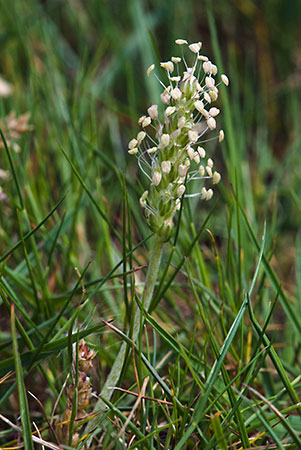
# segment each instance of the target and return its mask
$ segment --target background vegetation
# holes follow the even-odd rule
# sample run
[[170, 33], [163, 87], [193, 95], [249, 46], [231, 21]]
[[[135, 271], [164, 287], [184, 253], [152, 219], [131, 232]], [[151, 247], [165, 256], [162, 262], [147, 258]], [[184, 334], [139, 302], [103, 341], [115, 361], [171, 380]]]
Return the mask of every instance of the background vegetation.
[[[31, 115], [15, 140], [13, 135], [9, 150], [0, 144], [1, 448], [41, 448], [41, 444], [33, 444], [31, 434], [57, 446], [92, 448], [186, 449], [300, 448], [301, 236], [300, 233], [301, 2], [239, 0], [214, 2], [188, 0], [0, 0], [0, 76], [12, 85], [12, 94], [0, 97], [0, 121], [4, 133], [9, 121], [8, 115], [14, 110], [17, 118], [28, 112]], [[178, 235], [166, 246], [151, 314], [147, 316], [145, 330], [138, 347], [129, 354], [118, 386], [131, 392], [115, 391], [107, 410], [93, 418], [94, 427], [87, 428], [96, 401], [119, 349], [121, 340], [126, 338], [110, 328], [127, 332], [136, 305], [135, 292], [140, 295], [152, 240], [138, 202], [146, 181], [139, 175], [135, 161], [127, 153], [127, 142], [138, 132], [137, 120], [152, 103], [157, 103], [162, 89], [155, 79], [144, 74], [151, 63], [168, 59], [175, 51], [174, 39], [202, 40], [206, 53], [231, 79], [228, 91], [221, 91], [222, 119], [226, 140], [221, 147], [209, 146], [223, 180], [212, 202], [193, 201], [185, 204]], [[79, 339], [85, 338], [89, 348], [97, 354], [89, 371], [94, 394], [82, 410], [74, 408], [65, 416], [69, 399], [80, 395]], [[69, 427], [57, 424], [65, 418], [72, 422]], [[77, 431], [80, 440], [72, 444], [72, 435]], [[17, 153], [12, 147], [13, 140], [21, 147]], [[66, 389], [73, 379], [74, 392]]]

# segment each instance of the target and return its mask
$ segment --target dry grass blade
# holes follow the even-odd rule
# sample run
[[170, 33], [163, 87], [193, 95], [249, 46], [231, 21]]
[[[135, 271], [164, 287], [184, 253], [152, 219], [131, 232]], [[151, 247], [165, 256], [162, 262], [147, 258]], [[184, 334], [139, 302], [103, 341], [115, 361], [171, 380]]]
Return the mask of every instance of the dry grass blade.
[[[61, 448], [51, 443], [32, 435], [32, 440], [37, 443], [41, 445], [43, 445], [47, 448], [49, 448], [52, 450], [61, 450]], [[11, 422], [11, 421], [1, 414], [0, 415], [0, 419], [2, 420], [15, 430], [19, 432], [20, 433], [22, 433], [22, 429], [18, 426]]]

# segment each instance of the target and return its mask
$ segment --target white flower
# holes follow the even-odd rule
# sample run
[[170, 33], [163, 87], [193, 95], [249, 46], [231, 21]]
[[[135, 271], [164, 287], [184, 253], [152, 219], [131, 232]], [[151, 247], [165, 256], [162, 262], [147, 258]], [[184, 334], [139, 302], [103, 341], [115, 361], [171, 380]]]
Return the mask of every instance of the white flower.
[[216, 117], [220, 112], [220, 110], [218, 108], [214, 107], [213, 107], [209, 109], [209, 113], [211, 117]]
[[193, 160], [197, 163], [195, 164], [199, 164], [200, 162], [200, 157], [198, 152], [196, 151], [194, 154]]
[[197, 149], [198, 152], [201, 158], [205, 158], [206, 154], [205, 149], [202, 147], [198, 146]]
[[202, 199], [206, 200], [207, 198], [207, 190], [204, 186], [201, 191], [201, 199]]
[[140, 131], [137, 135], [137, 141], [139, 145], [145, 138], [146, 136], [146, 133], [143, 131]]
[[194, 102], [194, 106], [197, 110], [197, 111], [201, 112], [204, 108], [204, 105], [202, 101], [200, 100], [196, 100], [198, 101]]
[[163, 91], [165, 92], [161, 94], [160, 97], [162, 101], [164, 104], [168, 104], [170, 101], [171, 97], [168, 92], [169, 91]]
[[208, 189], [207, 194], [207, 198], [206, 199], [207, 201], [211, 199], [213, 195], [213, 191], [210, 187], [210, 189]]
[[215, 85], [215, 81], [214, 78], [210, 77], [207, 76], [205, 79], [205, 83], [208, 89], [212, 89]]
[[142, 122], [141, 124], [143, 128], [144, 128], [150, 125], [151, 123], [151, 117], [145, 117]]
[[182, 39], [178, 39], [174, 42], [178, 45], [188, 44], [187, 40]]
[[199, 43], [194, 43], [189, 45], [189, 49], [194, 53], [198, 53], [200, 50], [202, 45], [201, 42], [197, 42]]
[[181, 90], [177, 87], [173, 89], [172, 89], [170, 93], [171, 97], [175, 100], [179, 100], [181, 98], [182, 94]]
[[203, 65], [203, 69], [206, 74], [209, 73], [211, 73], [212, 69], [212, 65], [211, 61], [208, 60], [204, 62]]
[[155, 66], [153, 63], [147, 70], [147, 72], [146, 72], [148, 76], [149, 76], [152, 71], [154, 70]]
[[212, 168], [211, 167], [207, 165], [206, 167], [206, 171], [209, 177], [212, 177]]
[[212, 159], [210, 157], [207, 161], [207, 167], [208, 165], [211, 169], [213, 167], [214, 163]]
[[187, 149], [187, 153], [190, 159], [192, 160], [194, 157], [194, 149], [190, 146], [188, 146]]
[[224, 138], [224, 131], [222, 130], [220, 130], [219, 135], [219, 141], [220, 143], [223, 142]]
[[229, 85], [229, 81], [228, 77], [224, 74], [222, 74], [221, 77], [222, 82], [227, 86]]
[[154, 104], [155, 105], [150, 106], [147, 111], [149, 115], [151, 118], [152, 119], [156, 119], [158, 116], [158, 105]]
[[145, 115], [144, 115], [140, 117], [138, 121], [138, 124], [141, 125], [142, 125], [142, 123], [146, 117]]
[[128, 145], [128, 148], [131, 150], [135, 148], [136, 146], [137, 148], [138, 143], [137, 139], [131, 139]]
[[211, 73], [214, 75], [216, 75], [218, 71], [217, 66], [214, 64], [212, 64], [211, 69]]
[[198, 138], [198, 133], [194, 131], [190, 130], [188, 133], [188, 137], [190, 142], [194, 143], [197, 142]]
[[218, 97], [218, 91], [217, 89], [213, 89], [209, 91], [209, 94], [212, 101], [216, 101]]
[[209, 92], [205, 92], [204, 95], [204, 97], [205, 101], [206, 101], [210, 104], [212, 100], [209, 94], [207, 93]]
[[213, 174], [213, 184], [218, 184], [221, 179], [221, 177], [220, 172], [219, 174], [216, 170]]
[[173, 72], [174, 68], [174, 66], [172, 62], [170, 61], [166, 62], [161, 62], [160, 65], [161, 67], [166, 69], [169, 73]]
[[209, 120], [208, 118], [207, 123], [208, 127], [212, 130], [216, 128], [216, 121], [213, 117], [209, 117]]
[[173, 57], [171, 58], [172, 62], [177, 63], [181, 62], [181, 58], [179, 57]]
[[127, 152], [131, 155], [139, 153], [138, 152], [138, 148], [132, 148], [134, 149], [131, 149]]
[[207, 190], [205, 187], [203, 187], [201, 193], [201, 199], [205, 200], [207, 201], [211, 199], [213, 195], [213, 193], [212, 189]]
[[156, 153], [155, 152], [159, 149], [156, 147], [152, 147], [147, 150], [148, 154]]
[[204, 166], [200, 165], [199, 168], [199, 173], [201, 177], [204, 177], [205, 173], [205, 169]]

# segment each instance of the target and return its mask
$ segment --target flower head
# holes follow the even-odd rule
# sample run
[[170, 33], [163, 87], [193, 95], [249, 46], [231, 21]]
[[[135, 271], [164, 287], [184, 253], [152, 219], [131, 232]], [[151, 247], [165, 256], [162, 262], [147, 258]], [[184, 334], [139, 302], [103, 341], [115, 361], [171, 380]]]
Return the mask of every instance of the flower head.
[[[150, 182], [150, 188], [140, 197], [140, 204], [144, 209], [151, 229], [165, 241], [170, 238], [173, 224], [173, 218], [176, 212], [180, 207], [182, 199], [186, 197], [198, 196], [202, 199], [208, 201], [213, 197], [213, 189], [205, 187], [207, 183], [216, 184], [220, 181], [221, 176], [214, 168], [214, 161], [210, 158], [205, 162], [206, 152], [202, 145], [209, 140], [215, 139], [221, 143], [224, 138], [223, 130], [215, 131], [218, 127], [216, 119], [221, 110], [211, 105], [218, 97], [218, 87], [220, 82], [215, 78], [218, 72], [217, 66], [210, 61], [208, 57], [199, 54], [203, 43], [199, 42], [190, 44], [185, 40], [179, 39], [175, 42], [183, 49], [186, 45], [193, 62], [189, 66], [184, 57], [173, 56], [170, 61], [160, 63], [161, 68], [165, 69], [168, 82], [166, 85], [159, 80], [163, 88], [161, 99], [164, 106], [164, 113], [161, 118], [156, 104], [151, 106], [147, 109], [148, 115], [140, 118], [138, 122], [142, 129], [138, 135], [129, 142], [129, 153], [135, 155], [138, 159], [138, 165]], [[197, 193], [189, 194], [189, 184], [192, 180], [198, 182], [200, 186]], [[228, 85], [229, 81], [226, 75], [222, 74], [221, 81], [224, 85]], [[180, 76], [180, 64], [183, 61], [186, 68]], [[214, 132], [213, 137], [205, 137], [206, 132]], [[154, 69], [154, 64], [147, 71], [148, 76]]]

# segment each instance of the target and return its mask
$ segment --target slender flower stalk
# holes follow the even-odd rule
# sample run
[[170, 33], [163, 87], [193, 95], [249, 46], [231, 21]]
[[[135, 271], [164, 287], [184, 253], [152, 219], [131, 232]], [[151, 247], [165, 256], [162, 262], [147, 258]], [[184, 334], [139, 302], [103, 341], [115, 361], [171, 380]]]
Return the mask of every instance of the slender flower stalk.
[[[139, 167], [150, 183], [149, 187], [140, 198], [140, 204], [144, 211], [148, 224], [154, 233], [154, 237], [142, 300], [143, 307], [147, 312], [152, 300], [164, 243], [170, 239], [174, 224], [174, 218], [181, 205], [183, 198], [199, 196], [202, 200], [209, 201], [213, 195], [213, 189], [207, 185], [220, 183], [221, 175], [214, 168], [214, 161], [207, 157], [203, 144], [216, 138], [221, 143], [224, 139], [224, 133], [221, 129], [217, 132], [216, 118], [221, 111], [212, 105], [218, 98], [218, 87], [221, 82], [227, 86], [229, 82], [228, 77], [222, 73], [220, 82], [215, 81], [219, 69], [208, 58], [200, 53], [202, 42], [188, 44], [187, 40], [177, 39], [175, 43], [181, 47], [183, 57], [172, 57], [170, 61], [159, 63], [166, 72], [166, 84], [158, 79], [163, 88], [161, 99], [164, 110], [161, 116], [159, 107], [156, 103], [148, 108], [147, 113], [139, 118], [138, 123], [141, 128], [136, 137], [130, 140], [128, 147], [128, 154], [136, 156]], [[126, 344], [123, 343], [100, 395], [106, 399], [110, 399], [113, 388], [117, 385], [126, 356]], [[139, 308], [135, 315], [132, 339], [136, 344], [142, 322]], [[192, 56], [192, 62], [189, 66], [183, 55], [183, 49], [186, 45]], [[198, 193], [189, 193], [190, 182], [197, 182], [199, 186]], [[99, 410], [106, 407], [100, 399], [94, 410]], [[147, 75], [151, 74], [156, 67], [153, 63], [147, 70]], [[180, 63], [184, 63], [184, 70], [181, 76]], [[213, 136], [208, 138], [206, 132], [214, 132]], [[97, 424], [91, 421], [90, 429]]]

